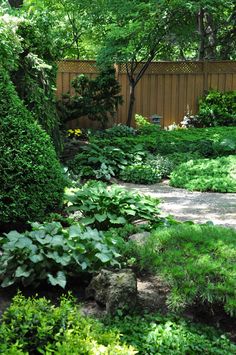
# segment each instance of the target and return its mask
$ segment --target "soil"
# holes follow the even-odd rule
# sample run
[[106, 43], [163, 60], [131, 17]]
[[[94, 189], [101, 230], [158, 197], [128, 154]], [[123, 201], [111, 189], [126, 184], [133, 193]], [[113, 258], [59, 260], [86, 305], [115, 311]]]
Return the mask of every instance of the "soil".
[[236, 193], [222, 193], [189, 191], [185, 189], [176, 188], [169, 186], [169, 180], [162, 181], [164, 182], [151, 185], [141, 185], [119, 182], [119, 185], [125, 187], [130, 190], [136, 191], [142, 194], [158, 198], [161, 200], [160, 207], [162, 215], [172, 215], [176, 220], [183, 221], [193, 221], [199, 223], [205, 223], [210, 221], [217, 225], [219, 225], [236, 229]]

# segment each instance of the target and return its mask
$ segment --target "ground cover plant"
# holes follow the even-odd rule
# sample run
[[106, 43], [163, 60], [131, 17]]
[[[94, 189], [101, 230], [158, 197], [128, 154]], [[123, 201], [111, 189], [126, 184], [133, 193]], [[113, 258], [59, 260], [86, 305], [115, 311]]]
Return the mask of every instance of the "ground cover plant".
[[[121, 137], [119, 130], [117, 136], [115, 128], [111, 137], [105, 133], [99, 137], [92, 134], [89, 138], [89, 144], [67, 164], [71, 172], [78, 178], [86, 179], [90, 178], [94, 178], [105, 180], [109, 180], [114, 177], [128, 182], [150, 184], [158, 182], [164, 178], [169, 178], [171, 172], [177, 169], [180, 164], [186, 162], [203, 158], [211, 159], [230, 155], [236, 153], [236, 127], [212, 127], [214, 128], [194, 129], [181, 129], [173, 131], [156, 130], [152, 130], [148, 132], [140, 130], [136, 131], [136, 135], [132, 134]], [[221, 189], [217, 190], [219, 183], [214, 191], [225, 192]], [[154, 125], [150, 124], [143, 127], [151, 127]], [[201, 183], [198, 188], [202, 188]], [[228, 185], [228, 189], [232, 188]]]
[[208, 191], [229, 192], [236, 192], [236, 155], [232, 155], [225, 157], [221, 157], [213, 159], [205, 159], [191, 160], [178, 166], [172, 173], [170, 177], [170, 183], [172, 186], [186, 188], [190, 190]]
[[115, 239], [95, 229], [85, 228], [76, 223], [67, 228], [63, 228], [59, 222], [53, 222], [44, 224], [32, 223], [32, 230], [21, 233], [14, 231], [9, 232], [0, 238], [0, 250], [1, 254], [0, 263], [0, 275], [1, 287], [7, 287], [11, 285], [23, 284], [23, 286], [36, 286], [45, 281], [53, 286], [58, 285], [64, 289], [69, 277], [78, 277], [82, 273], [91, 273], [98, 270], [102, 267], [119, 266], [118, 259], [120, 255], [116, 252]]
[[103, 182], [93, 181], [89, 181], [81, 187], [68, 189], [65, 197], [67, 202], [69, 212], [78, 212], [82, 213], [79, 217], [80, 222], [86, 225], [97, 228], [100, 230], [106, 230], [112, 227], [118, 227], [141, 219], [150, 222], [163, 223], [163, 219], [159, 217], [160, 211], [158, 205], [160, 200], [128, 191], [124, 188], [114, 185], [109, 185]]
[[225, 355], [236, 353], [236, 346], [227, 337], [215, 331], [211, 328], [197, 325], [192, 325], [182, 319], [172, 317], [156, 315], [116, 317], [96, 320], [82, 314], [70, 296], [61, 298], [59, 305], [55, 306], [44, 298], [26, 298], [18, 294], [3, 315], [0, 327], [0, 352], [6, 354], [37, 354], [41, 353], [54, 354], [80, 354], [97, 355], [101, 354], [118, 355], [116, 354], [127, 355], [139, 354], [143, 355], [172, 354], [199, 354], [204, 353]]
[[189, 306], [197, 305], [199, 307], [214, 309], [214, 307], [222, 306], [227, 313], [235, 317], [236, 312], [235, 291], [235, 281], [236, 270], [235, 266], [236, 248], [235, 242], [236, 238], [236, 230], [210, 225], [195, 225], [181, 224], [168, 228], [154, 230], [143, 246], [137, 245], [132, 242], [123, 244], [119, 244], [121, 249], [120, 253], [127, 258], [133, 257], [133, 263], [142, 270], [148, 270], [157, 274], [166, 282], [169, 284], [171, 290], [168, 299], [168, 304], [171, 310], [179, 311]]

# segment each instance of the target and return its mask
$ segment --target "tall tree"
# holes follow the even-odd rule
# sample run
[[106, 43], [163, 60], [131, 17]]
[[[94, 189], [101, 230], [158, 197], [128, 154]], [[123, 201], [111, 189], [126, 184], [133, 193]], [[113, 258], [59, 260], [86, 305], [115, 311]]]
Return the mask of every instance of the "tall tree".
[[[175, 11], [177, 7], [168, 6], [168, 1], [162, 0], [158, 1], [154, 0], [145, 1], [141, 0], [113, 1], [108, 0], [102, 2], [107, 12], [105, 16], [111, 20], [106, 24], [104, 33], [103, 45], [98, 56], [98, 63], [101, 65], [111, 62], [124, 65], [129, 82], [130, 93], [129, 100], [129, 109], [126, 123], [129, 127], [131, 124], [135, 99], [135, 88], [153, 60], [162, 59], [169, 59], [176, 51], [176, 39], [181, 32], [179, 22], [180, 14]], [[179, 35], [179, 42], [184, 41], [184, 34]], [[186, 18], [186, 23], [182, 24], [182, 28], [190, 25]]]

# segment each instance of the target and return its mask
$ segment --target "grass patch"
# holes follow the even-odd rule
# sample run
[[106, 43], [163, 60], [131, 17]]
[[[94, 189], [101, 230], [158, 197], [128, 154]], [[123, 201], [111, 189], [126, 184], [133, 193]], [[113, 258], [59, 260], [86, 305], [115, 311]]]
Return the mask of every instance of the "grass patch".
[[236, 293], [235, 289], [236, 281], [236, 230], [208, 225], [190, 225], [185, 224], [163, 229], [158, 229], [151, 234], [144, 246], [136, 245], [130, 242], [120, 246], [126, 257], [129, 261], [132, 256], [139, 268], [151, 271], [162, 277], [169, 285], [171, 290], [168, 299], [168, 303], [171, 310], [178, 311], [182, 310], [188, 306], [196, 305], [213, 307], [218, 306], [223, 306], [226, 312], [231, 315], [236, 315]]

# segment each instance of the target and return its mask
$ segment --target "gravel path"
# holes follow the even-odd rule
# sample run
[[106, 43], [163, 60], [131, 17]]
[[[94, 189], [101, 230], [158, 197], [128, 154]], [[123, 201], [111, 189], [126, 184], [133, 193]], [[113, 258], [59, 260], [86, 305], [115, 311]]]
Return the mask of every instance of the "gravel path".
[[165, 215], [169, 214], [174, 216], [176, 220], [184, 221], [191, 220], [195, 222], [202, 223], [209, 221], [211, 221], [215, 224], [230, 227], [236, 229], [236, 193], [222, 193], [200, 192], [191, 192], [187, 190], [172, 187], [168, 185], [168, 181], [164, 181], [164, 182], [152, 185], [139, 185], [127, 183], [119, 183], [119, 185], [146, 195], [150, 195], [158, 198], [162, 200], [160, 206], [163, 213]]

